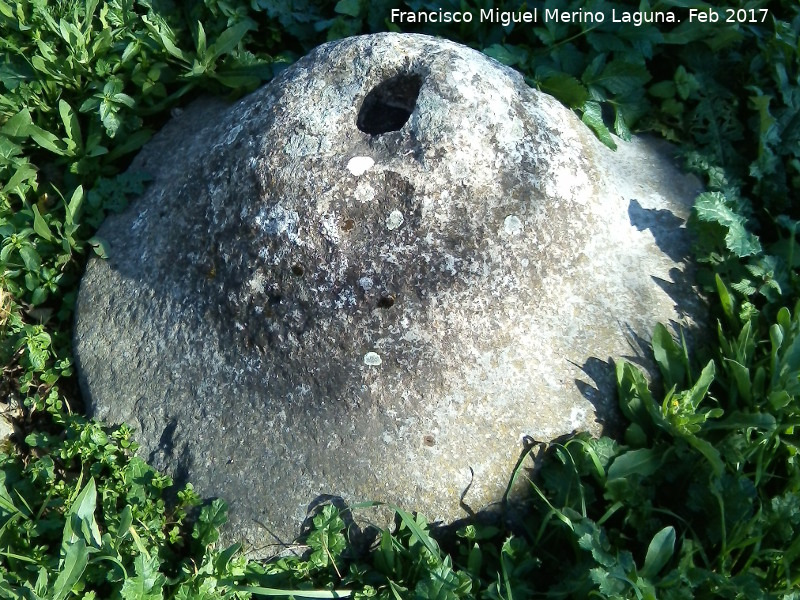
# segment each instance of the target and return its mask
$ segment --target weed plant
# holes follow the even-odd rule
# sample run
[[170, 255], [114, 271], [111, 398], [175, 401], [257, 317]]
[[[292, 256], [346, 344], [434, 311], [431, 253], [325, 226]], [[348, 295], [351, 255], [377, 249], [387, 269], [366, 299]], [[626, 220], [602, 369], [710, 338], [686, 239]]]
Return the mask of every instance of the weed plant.
[[[795, 0], [731, 0], [712, 6], [696, 0], [535, 0], [525, 3], [500, 0], [338, 0], [197, 0], [180, 4], [155, 0], [0, 0], [0, 362], [3, 368], [3, 394], [23, 404], [15, 439], [0, 453], [0, 597], [57, 600], [72, 598], [185, 599], [253, 597], [352, 598], [800, 598], [800, 248], [797, 240], [800, 179], [800, 7]], [[125, 172], [131, 158], [176, 107], [203, 92], [239, 97], [323, 41], [359, 33], [399, 29], [386, 20], [392, 8], [417, 11], [624, 10], [674, 11], [682, 20], [677, 24], [545, 23], [502, 26], [485, 22], [427, 25], [416, 30], [464, 42], [523, 72], [528, 83], [569, 105], [609, 147], [639, 131], [651, 131], [678, 144], [687, 168], [702, 177], [707, 190], [697, 198], [690, 222], [698, 241], [694, 255], [715, 328], [708, 348], [691, 349], [659, 325], [651, 343], [664, 385], [650, 386], [638, 367], [621, 360], [616, 364], [620, 406], [628, 424], [622, 439], [577, 435], [531, 447], [543, 466], [530, 484], [532, 507], [520, 532], [475, 525], [463, 527], [444, 551], [422, 516], [396, 509], [396, 528], [381, 532], [371, 551], [358, 553], [348, 540], [343, 515], [331, 505], [322, 508], [300, 554], [265, 563], [246, 560], [239, 546], [216, 547], [227, 506], [219, 499], [205, 506], [188, 485], [168, 507], [161, 498], [172, 482], [137, 458], [130, 428], [109, 429], [83, 416], [74, 380], [70, 338], [77, 283], [89, 254], [106, 255], [106, 243], [94, 234], [106, 215], [121, 210], [143, 192], [147, 175]], [[690, 7], [719, 15], [717, 23], [688, 22]], [[725, 24], [729, 7], [760, 18]]]

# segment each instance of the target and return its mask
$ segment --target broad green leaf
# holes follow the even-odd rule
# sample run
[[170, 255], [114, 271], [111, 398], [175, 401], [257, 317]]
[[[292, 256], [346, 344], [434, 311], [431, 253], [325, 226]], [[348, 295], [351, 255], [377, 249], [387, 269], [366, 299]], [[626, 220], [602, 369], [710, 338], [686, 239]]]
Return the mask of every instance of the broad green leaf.
[[676, 343], [669, 332], [663, 324], [658, 323], [655, 327], [652, 339], [652, 345], [654, 356], [664, 379], [665, 387], [668, 389], [675, 385], [679, 386], [683, 383], [685, 376], [685, 362], [682, 348]]
[[84, 7], [85, 11], [84, 30], [87, 29], [91, 22], [97, 7], [99, 3], [99, 0], [85, 0], [85, 5]]
[[630, 450], [616, 457], [609, 467], [607, 478], [610, 480], [622, 478], [623, 479], [635, 474], [643, 476], [648, 476], [656, 472], [662, 464], [664, 458], [662, 453], [652, 448], [641, 448], [643, 449]]
[[213, 45], [209, 48], [210, 60], [214, 60], [224, 55], [229, 53], [240, 43], [247, 31], [254, 29], [255, 27], [254, 23], [248, 19], [240, 22], [222, 32]]
[[65, 515], [66, 519], [63, 538], [62, 547], [66, 548], [77, 540], [84, 541], [99, 548], [101, 541], [101, 537], [95, 515], [97, 493], [94, 478], [92, 477], [74, 500], [72, 505]]
[[643, 568], [639, 574], [645, 578], [651, 578], [657, 575], [670, 559], [674, 553], [674, 547], [676, 539], [675, 529], [671, 526], [667, 526], [655, 534], [648, 547]]
[[360, 0], [339, 0], [334, 9], [336, 13], [350, 16], [356, 18], [360, 16], [361, 7]]
[[352, 591], [347, 589], [330, 591], [322, 590], [304, 590], [284, 589], [270, 588], [258, 586], [241, 586], [235, 585], [230, 587], [233, 591], [247, 593], [262, 596], [272, 596], [284, 598], [295, 598], [328, 599], [347, 598], [351, 596]]
[[63, 100], [59, 100], [59, 110], [67, 135], [67, 137], [75, 143], [80, 152], [83, 143], [82, 140], [80, 126], [76, 114], [68, 103], [62, 99]]
[[66, 224], [74, 224], [79, 218], [84, 198], [85, 197], [83, 187], [79, 185], [75, 190], [67, 206], [66, 215]]
[[731, 430], [741, 429], [745, 430], [753, 428], [763, 430], [769, 432], [773, 432], [777, 426], [777, 422], [775, 418], [772, 414], [762, 412], [758, 413], [744, 413], [737, 410], [726, 415], [724, 419], [720, 419], [712, 422], [708, 422], [704, 427], [704, 431], [732, 429]]
[[[411, 543], [417, 540], [430, 552], [431, 556], [441, 560], [438, 545], [422, 527], [421, 528], [414, 516], [398, 507], [392, 507], [401, 519], [401, 523], [412, 532]], [[420, 515], [419, 519], [424, 525], [424, 520]]]
[[31, 125], [29, 128], [30, 137], [41, 147], [54, 153], [60, 155], [64, 155], [66, 152], [66, 145], [55, 135], [35, 125]]
[[33, 227], [35, 232], [46, 241], [52, 242], [53, 238], [52, 234], [46, 222], [39, 212], [37, 205], [32, 205], [32, 209], [34, 216], [34, 222]]
[[64, 559], [58, 575], [53, 585], [52, 596], [52, 600], [65, 600], [71, 592], [72, 587], [79, 581], [87, 566], [89, 553], [84, 540], [80, 539], [76, 539], [64, 546]]
[[734, 315], [735, 307], [734, 302], [728, 290], [719, 274], [715, 272], [715, 279], [717, 291], [720, 298], [720, 302], [724, 313], [729, 322], [734, 322]]
[[135, 108], [135, 100], [130, 96], [121, 92], [113, 94], [112, 101], [118, 104], [122, 104], [131, 108]]
[[648, 387], [648, 383], [642, 372], [635, 366], [623, 359], [615, 362], [615, 368], [621, 411], [628, 420], [638, 425], [649, 437], [654, 431], [654, 426], [660, 426], [664, 419], [656, 407]]
[[752, 396], [752, 384], [750, 375], [750, 371], [747, 367], [732, 359], [724, 358], [724, 365], [727, 371], [732, 374], [739, 394], [745, 402], [750, 403]]
[[165, 576], [159, 572], [159, 561], [157, 556], [149, 556], [140, 552], [134, 559], [135, 576], [125, 579], [120, 593], [123, 600], [161, 600], [163, 596], [163, 588], [166, 582]]
[[0, 13], [7, 17], [9, 19], [15, 20], [15, 16], [12, 7], [3, 0], [0, 0]]
[[714, 361], [711, 359], [703, 369], [698, 379], [689, 391], [686, 398], [692, 407], [697, 408], [706, 395], [711, 384], [714, 380], [716, 371]]
[[20, 247], [19, 252], [25, 266], [27, 270], [37, 274], [41, 266], [41, 258], [33, 246], [29, 244], [25, 244]]
[[648, 88], [648, 93], [655, 97], [665, 99], [672, 99], [676, 94], [676, 88], [674, 82], [670, 81], [661, 81], [654, 84]]
[[30, 130], [32, 126], [32, 120], [31, 115], [28, 109], [23, 109], [12, 117], [0, 128], [0, 133], [7, 135], [5, 136], [27, 138], [30, 134]]
[[690, 436], [686, 438], [690, 445], [702, 454], [710, 464], [714, 473], [717, 477], [721, 476], [725, 468], [724, 463], [718, 450], [706, 440], [694, 436]]
[[36, 175], [37, 171], [31, 164], [22, 164], [17, 168], [12, 176], [2, 189], [2, 193], [9, 193], [13, 191], [22, 183], [34, 179]]
[[192, 64], [192, 56], [178, 48], [175, 43], [175, 36], [167, 24], [162, 21], [153, 22], [146, 16], [141, 18], [146, 24], [150, 30], [158, 36], [163, 46], [168, 53], [187, 64]]

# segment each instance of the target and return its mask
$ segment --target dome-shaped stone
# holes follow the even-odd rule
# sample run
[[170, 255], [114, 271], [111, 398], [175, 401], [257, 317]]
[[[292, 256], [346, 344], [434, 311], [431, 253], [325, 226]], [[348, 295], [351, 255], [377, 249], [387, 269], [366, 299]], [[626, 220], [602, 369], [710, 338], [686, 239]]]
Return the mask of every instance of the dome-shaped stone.
[[149, 463], [193, 484], [202, 495], [225, 497], [232, 505], [228, 538], [243, 538], [256, 548], [295, 536], [309, 504], [320, 495], [390, 502], [446, 521], [466, 516], [462, 503], [477, 510], [501, 499], [525, 436], [545, 441], [579, 428], [596, 433], [614, 413], [615, 395], [609, 358], [637, 354], [636, 339], [648, 339], [655, 321], [681, 323], [698, 311], [696, 296], [683, 275], [688, 244], [682, 224], [696, 188], [645, 142], [621, 143], [616, 154], [600, 144], [578, 118], [552, 98], [528, 88], [519, 74], [466, 47], [422, 35], [378, 34], [326, 44], [232, 107], [206, 101], [188, 108], [149, 143], [131, 168], [153, 174], [153, 185], [123, 214], [110, 217], [98, 234], [110, 242], [110, 259], [90, 261], [79, 295], [74, 341], [82, 388], [95, 416], [133, 425]]

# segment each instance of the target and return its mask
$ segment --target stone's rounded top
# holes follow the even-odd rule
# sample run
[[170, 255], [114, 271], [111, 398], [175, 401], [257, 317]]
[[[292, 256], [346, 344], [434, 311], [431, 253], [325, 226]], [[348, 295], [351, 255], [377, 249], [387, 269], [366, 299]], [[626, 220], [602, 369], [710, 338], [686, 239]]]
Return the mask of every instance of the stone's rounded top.
[[684, 261], [689, 245], [682, 227], [697, 183], [680, 177], [664, 156], [639, 140], [613, 153], [601, 145], [572, 113], [551, 98], [527, 87], [519, 74], [474, 50], [425, 35], [378, 34], [324, 44], [254, 93], [229, 107], [210, 100], [190, 106], [153, 138], [131, 167], [155, 176], [146, 193], [123, 214], [109, 217], [99, 233], [111, 244], [110, 260], [89, 262], [77, 302], [75, 350], [82, 388], [94, 414], [111, 422], [128, 422], [138, 429], [144, 457], [208, 496], [221, 495], [231, 502], [231, 537], [241, 536], [257, 548], [273, 540], [267, 530], [290, 542], [310, 502], [325, 493], [351, 501], [378, 500], [419, 510], [432, 519], [452, 520], [465, 515], [459, 498], [476, 511], [501, 499], [518, 454], [521, 435], [548, 440], [577, 428], [597, 432], [614, 417], [614, 383], [608, 357], [630, 356], [632, 340], [647, 339], [656, 321], [684, 323], [699, 313]]

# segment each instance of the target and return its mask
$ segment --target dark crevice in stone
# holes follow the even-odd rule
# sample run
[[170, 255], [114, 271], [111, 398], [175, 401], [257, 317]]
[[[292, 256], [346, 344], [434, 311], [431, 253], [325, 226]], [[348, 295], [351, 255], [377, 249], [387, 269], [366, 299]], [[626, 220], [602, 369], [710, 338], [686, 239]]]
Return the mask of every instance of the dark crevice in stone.
[[414, 74], [399, 74], [384, 81], [370, 90], [364, 99], [357, 120], [357, 127], [363, 132], [374, 135], [400, 130], [408, 120], [415, 107], [422, 83], [421, 76]]

